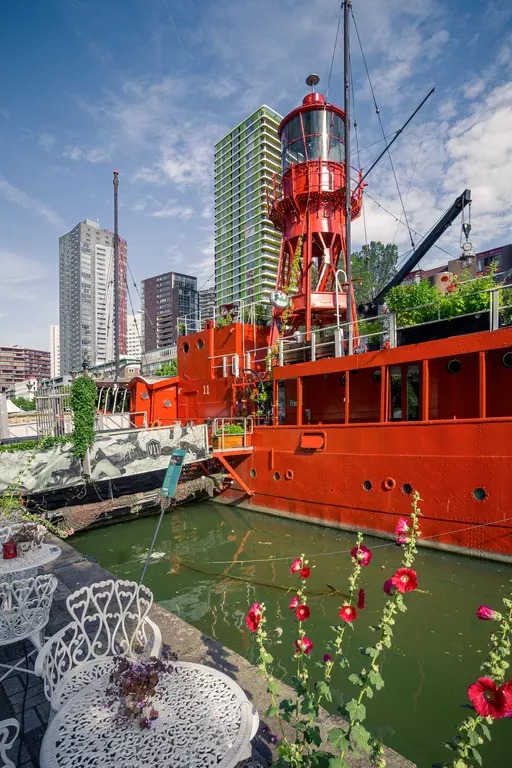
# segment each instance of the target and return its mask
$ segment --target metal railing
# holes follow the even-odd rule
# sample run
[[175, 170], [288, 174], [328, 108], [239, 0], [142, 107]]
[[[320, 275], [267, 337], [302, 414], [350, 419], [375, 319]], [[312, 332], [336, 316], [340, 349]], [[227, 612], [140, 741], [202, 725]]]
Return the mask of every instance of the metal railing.
[[[212, 423], [212, 444], [214, 449], [221, 450], [232, 450], [242, 447], [246, 448], [250, 446], [250, 436], [253, 432], [254, 423], [252, 417], [234, 417], [230, 418], [215, 418]], [[240, 427], [240, 431], [231, 433], [228, 428], [232, 426], [236, 426]], [[227, 428], [229, 433], [224, 433]]]
[[35, 395], [36, 413], [36, 422], [37, 436], [42, 437], [48, 436], [59, 437], [68, 434], [73, 430], [73, 424], [72, 413], [70, 403], [70, 391], [63, 392], [62, 389], [54, 387], [45, 387], [38, 390]]

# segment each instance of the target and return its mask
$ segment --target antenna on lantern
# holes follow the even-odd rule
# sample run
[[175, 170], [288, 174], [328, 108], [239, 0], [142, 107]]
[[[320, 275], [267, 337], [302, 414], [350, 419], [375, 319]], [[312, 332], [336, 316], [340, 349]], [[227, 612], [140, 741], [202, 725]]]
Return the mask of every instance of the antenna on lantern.
[[311, 73], [306, 79], [306, 84], [312, 88], [312, 91], [314, 94], [315, 90], [315, 86], [319, 83], [320, 79], [320, 77], [315, 73]]

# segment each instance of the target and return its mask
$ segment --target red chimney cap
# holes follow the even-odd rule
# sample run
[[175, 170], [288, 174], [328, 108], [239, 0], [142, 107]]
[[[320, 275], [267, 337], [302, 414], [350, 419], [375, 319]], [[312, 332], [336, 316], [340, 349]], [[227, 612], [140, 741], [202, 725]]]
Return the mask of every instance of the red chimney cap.
[[324, 104], [325, 102], [324, 96], [318, 92], [313, 92], [306, 95], [303, 100], [303, 105], [320, 104]]

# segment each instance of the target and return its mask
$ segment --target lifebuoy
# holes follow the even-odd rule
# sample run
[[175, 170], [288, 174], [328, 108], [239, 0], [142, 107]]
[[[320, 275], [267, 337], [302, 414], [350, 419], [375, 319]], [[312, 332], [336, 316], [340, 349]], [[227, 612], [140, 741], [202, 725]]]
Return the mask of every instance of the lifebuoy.
[[156, 427], [160, 427], [162, 426], [162, 422], [158, 419], [157, 419], [153, 421], [150, 426], [150, 429], [152, 429]]

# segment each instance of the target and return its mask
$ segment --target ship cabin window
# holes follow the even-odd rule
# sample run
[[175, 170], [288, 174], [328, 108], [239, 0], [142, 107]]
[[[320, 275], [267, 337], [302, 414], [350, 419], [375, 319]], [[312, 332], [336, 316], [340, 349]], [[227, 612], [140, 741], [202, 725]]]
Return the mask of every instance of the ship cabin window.
[[512, 400], [508, 393], [512, 392], [512, 349], [495, 349], [487, 351], [485, 359], [486, 375], [486, 417], [508, 417], [512, 416]]
[[284, 127], [281, 135], [282, 151], [282, 166], [284, 172], [293, 164], [313, 160], [328, 160], [340, 163], [344, 162], [344, 122], [340, 115], [328, 109], [329, 108], [311, 110], [300, 113], [290, 120]]
[[420, 367], [418, 363], [413, 363], [400, 366], [391, 366], [389, 369], [389, 421], [415, 421], [420, 420], [421, 416], [420, 395]]
[[349, 375], [349, 423], [371, 423], [380, 421], [381, 381], [381, 368], [365, 368], [351, 371]]

